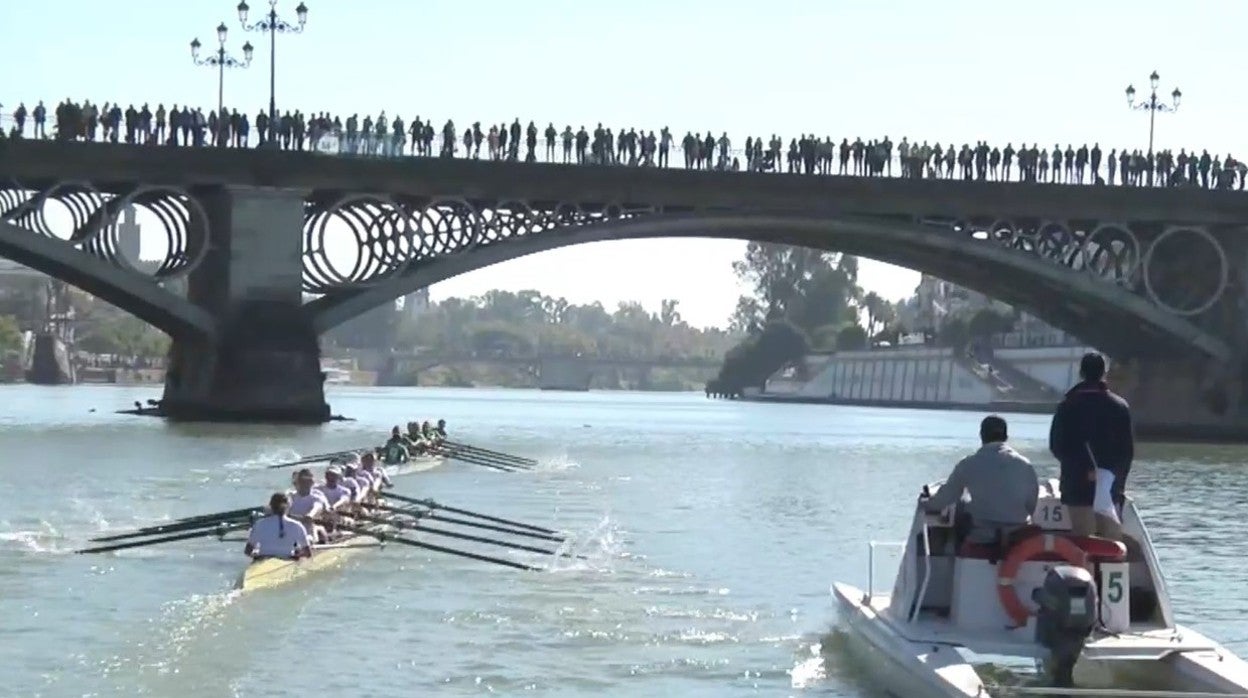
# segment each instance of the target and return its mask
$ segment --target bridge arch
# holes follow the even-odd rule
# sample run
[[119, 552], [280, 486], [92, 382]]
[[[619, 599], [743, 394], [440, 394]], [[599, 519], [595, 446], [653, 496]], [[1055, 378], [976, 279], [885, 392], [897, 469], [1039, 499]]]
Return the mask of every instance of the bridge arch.
[[209, 313], [159, 286], [155, 280], [89, 255], [62, 241], [33, 233], [29, 230], [6, 221], [0, 221], [0, 256], [65, 282], [130, 313], [161, 330], [172, 337], [200, 336], [212, 337], [216, 330], [215, 321]]
[[1086, 274], [994, 244], [967, 244], [967, 235], [947, 228], [894, 220], [811, 216], [689, 213], [644, 215], [615, 221], [566, 227], [498, 242], [414, 263], [403, 275], [351, 292], [323, 296], [309, 304], [318, 332], [324, 332], [368, 310], [435, 283], [511, 259], [572, 245], [609, 240], [688, 237], [753, 240], [834, 250], [919, 270], [1014, 305], [1119, 357], [1182, 355], [1194, 349], [1211, 358], [1227, 363], [1233, 355], [1227, 343], [1184, 318], [1169, 313], [1128, 290]]

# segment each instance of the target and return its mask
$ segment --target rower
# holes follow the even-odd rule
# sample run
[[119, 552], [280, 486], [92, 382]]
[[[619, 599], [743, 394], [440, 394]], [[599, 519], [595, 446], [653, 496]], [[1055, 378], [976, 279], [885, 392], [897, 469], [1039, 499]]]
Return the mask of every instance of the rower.
[[287, 513], [290, 501], [285, 493], [279, 492], [272, 495], [269, 502], [269, 508], [273, 513], [256, 520], [251, 526], [244, 552], [253, 558], [274, 557], [296, 559], [311, 556], [311, 541], [305, 528], [299, 521], [290, 517]]
[[388, 488], [392, 487], [392, 482], [384, 468], [376, 464], [376, 458], [372, 452], [366, 452], [361, 459], [361, 469], [373, 476], [373, 480], [378, 491], [382, 488]]
[[342, 480], [344, 485], [352, 491], [352, 503], [358, 503], [364, 501], [371, 493], [371, 481], [366, 475], [362, 475], [354, 462], [346, 462], [343, 466], [343, 475]]
[[302, 523], [311, 538], [318, 542], [327, 542], [328, 536], [325, 529], [316, 522], [330, 511], [328, 500], [320, 490], [314, 488], [315, 479], [311, 469], [303, 468], [295, 474], [295, 492], [289, 496], [290, 502], [287, 514]]
[[400, 429], [397, 425], [393, 427], [390, 438], [383, 447], [384, 453], [384, 461], [388, 464], [397, 464], [409, 461], [410, 455], [406, 442], [400, 431]]
[[435, 431], [438, 437], [443, 440], [447, 437], [446, 423], [446, 419], [439, 419], [436, 426]]
[[420, 425], [416, 422], [408, 422], [407, 427], [408, 431], [406, 439], [410, 453], [420, 455], [424, 454], [427, 450], [427, 444], [421, 432]]
[[315, 488], [324, 495], [331, 511], [337, 511], [352, 503], [352, 492], [342, 483], [342, 469], [337, 465], [329, 465], [325, 471], [325, 482]]

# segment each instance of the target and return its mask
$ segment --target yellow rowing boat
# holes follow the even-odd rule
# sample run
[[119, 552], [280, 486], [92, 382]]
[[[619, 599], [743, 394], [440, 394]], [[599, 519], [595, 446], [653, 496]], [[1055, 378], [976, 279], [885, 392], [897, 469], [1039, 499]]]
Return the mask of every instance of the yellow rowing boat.
[[[292, 581], [307, 574], [339, 565], [346, 559], [364, 549], [380, 547], [379, 540], [366, 534], [346, 536], [329, 544], [314, 546], [312, 557], [296, 560], [277, 558], [267, 558], [251, 562], [240, 575], [235, 588], [244, 591], [249, 591], [275, 587]], [[387, 473], [392, 477], [428, 471], [440, 465], [445, 459], [437, 456], [422, 456], [396, 466], [387, 466]], [[372, 524], [361, 528], [385, 535], [396, 532], [398, 528], [384, 524]]]

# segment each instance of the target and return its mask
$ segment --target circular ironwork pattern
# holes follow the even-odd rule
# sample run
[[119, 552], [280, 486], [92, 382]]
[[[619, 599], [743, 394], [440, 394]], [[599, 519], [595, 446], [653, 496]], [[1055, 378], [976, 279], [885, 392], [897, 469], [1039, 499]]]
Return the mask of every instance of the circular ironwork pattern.
[[519, 200], [500, 201], [481, 208], [462, 198], [442, 198], [408, 204], [390, 197], [351, 196], [324, 206], [311, 205], [304, 228], [304, 256], [303, 287], [306, 292], [320, 294], [375, 284], [408, 271], [412, 265], [469, 251], [480, 246], [497, 244], [541, 234], [556, 234], [562, 229], [635, 217], [656, 211], [649, 207], [630, 207], [614, 203], [588, 210], [570, 203], [539, 207]]
[[[168, 280], [187, 274], [202, 261], [209, 248], [208, 216], [198, 200], [180, 188], [164, 186], [139, 186], [119, 194], [99, 191], [88, 182], [67, 181], [44, 190], [31, 190], [14, 183], [0, 191], [0, 219], [44, 237], [63, 242], [108, 263], [162, 280]], [[124, 212], [130, 208], [146, 213], [147, 223], [154, 219], [166, 236], [165, 255], [153, 269], [144, 270], [140, 259], [129, 259], [121, 245], [119, 223]], [[51, 212], [59, 207], [60, 216]]]
[[[338, 200], [322, 209], [313, 208], [304, 225], [303, 263], [303, 285], [305, 290], [319, 292], [332, 287], [370, 283], [402, 270], [417, 256], [418, 247], [411, 213], [400, 203], [389, 197], [365, 195], [352, 195]], [[339, 232], [337, 244], [333, 244], [335, 235], [331, 230]]]
[[1101, 223], [1084, 237], [1082, 244], [1078, 250], [1078, 267], [1092, 275], [1112, 282], [1125, 288], [1133, 289], [1137, 287], [1142, 264], [1141, 255], [1141, 246], [1137, 237], [1126, 225], [1110, 223]]
[[1229, 261], [1224, 249], [1215, 237], [1202, 227], [1170, 226], [1153, 240], [1144, 256], [1142, 277], [1144, 288], [1149, 298], [1160, 307], [1173, 314], [1188, 317], [1202, 314], [1214, 306], [1226, 291], [1230, 278]]

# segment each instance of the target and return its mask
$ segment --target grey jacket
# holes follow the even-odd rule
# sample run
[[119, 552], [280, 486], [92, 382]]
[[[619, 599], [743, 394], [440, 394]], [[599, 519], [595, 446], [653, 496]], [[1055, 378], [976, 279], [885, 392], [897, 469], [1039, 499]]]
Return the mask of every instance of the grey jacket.
[[1035, 470], [1028, 460], [1002, 441], [983, 445], [979, 450], [963, 459], [956, 465], [946, 482], [926, 504], [928, 511], [939, 511], [958, 501], [965, 491], [971, 497], [965, 508], [972, 518], [975, 529], [1014, 528], [1028, 523], [1037, 504], [1039, 487]]

